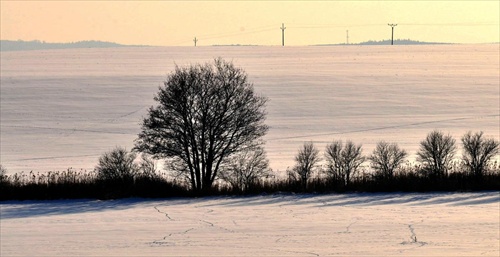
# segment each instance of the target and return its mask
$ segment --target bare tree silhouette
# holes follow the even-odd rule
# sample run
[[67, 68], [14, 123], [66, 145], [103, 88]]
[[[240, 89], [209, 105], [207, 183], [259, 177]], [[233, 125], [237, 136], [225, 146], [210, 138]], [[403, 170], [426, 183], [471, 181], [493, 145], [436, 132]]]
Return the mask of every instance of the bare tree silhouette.
[[134, 162], [136, 158], [136, 154], [132, 152], [128, 152], [125, 148], [117, 147], [110, 151], [105, 153], [100, 157], [97, 165], [95, 169], [96, 170], [98, 179], [104, 180], [123, 181], [131, 181], [138, 172], [140, 167]]
[[159, 104], [150, 108], [148, 115], [143, 121], [142, 130], [135, 142], [135, 150], [151, 154], [156, 158], [165, 158], [173, 169], [188, 178], [191, 188], [196, 191], [209, 190], [218, 174], [221, 165], [231, 156], [246, 148], [261, 144], [259, 139], [265, 135], [269, 128], [263, 123], [266, 117], [265, 106], [267, 98], [254, 94], [253, 85], [247, 81], [247, 75], [243, 70], [219, 58], [213, 62], [184, 68], [176, 67], [175, 71], [168, 76], [167, 80], [154, 98]]
[[400, 166], [408, 154], [405, 150], [399, 148], [399, 146], [395, 143], [388, 143], [384, 141], [378, 142], [376, 147], [368, 158], [370, 160], [372, 168], [374, 169], [378, 176], [385, 178], [392, 178], [396, 169]]
[[454, 155], [456, 151], [456, 147], [455, 140], [449, 135], [444, 135], [441, 131], [435, 130], [428, 134], [425, 140], [421, 141], [419, 150], [417, 153], [417, 161], [421, 162], [423, 166], [424, 170], [428, 175], [440, 177], [444, 176], [448, 171], [451, 165]]
[[252, 148], [246, 149], [230, 157], [226, 163], [222, 166], [219, 177], [231, 184], [233, 188], [238, 189], [243, 192], [244, 192], [254, 183], [260, 179], [269, 175], [270, 173], [269, 162], [266, 156], [265, 150], [261, 147]]
[[470, 130], [469, 132], [464, 135], [461, 140], [463, 145], [463, 153], [462, 158], [464, 162], [464, 165], [468, 168], [469, 172], [477, 177], [482, 177], [484, 172], [487, 168], [489, 161], [498, 153], [499, 147], [499, 142], [491, 138], [487, 138], [483, 137], [483, 131], [472, 134]]
[[344, 146], [341, 140], [337, 140], [326, 146], [326, 152], [325, 156], [327, 161], [327, 166], [325, 170], [326, 174], [331, 178], [337, 180], [341, 179], [344, 183], [344, 185], [349, 185], [352, 177], [358, 170], [361, 164], [365, 161], [365, 157], [362, 156], [362, 145], [355, 145], [352, 141], [348, 140]]
[[319, 155], [319, 151], [312, 142], [306, 142], [299, 151], [295, 158], [296, 163], [292, 171], [292, 175], [297, 175], [298, 179], [299, 179], [304, 190], [307, 188], [307, 182], [315, 170], [320, 159]]

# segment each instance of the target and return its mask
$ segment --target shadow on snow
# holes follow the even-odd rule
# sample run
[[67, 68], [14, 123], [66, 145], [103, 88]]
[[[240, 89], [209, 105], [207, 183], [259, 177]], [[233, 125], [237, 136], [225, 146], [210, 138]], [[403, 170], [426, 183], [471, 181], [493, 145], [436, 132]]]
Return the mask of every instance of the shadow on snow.
[[216, 197], [191, 198], [153, 199], [134, 198], [102, 201], [98, 200], [66, 200], [44, 201], [8, 201], [0, 203], [0, 219], [6, 219], [36, 217], [40, 216], [61, 215], [91, 212], [97, 212], [123, 210], [140, 206], [152, 206], [159, 205], [163, 206], [186, 205], [196, 204], [200, 207], [219, 206], [237, 206], [294, 205], [309, 205], [313, 207], [359, 206], [401, 205], [420, 206], [444, 204], [454, 206], [479, 205], [484, 204], [500, 203], [500, 192], [463, 193], [360, 193], [321, 195], [313, 194], [277, 194], [264, 196]]

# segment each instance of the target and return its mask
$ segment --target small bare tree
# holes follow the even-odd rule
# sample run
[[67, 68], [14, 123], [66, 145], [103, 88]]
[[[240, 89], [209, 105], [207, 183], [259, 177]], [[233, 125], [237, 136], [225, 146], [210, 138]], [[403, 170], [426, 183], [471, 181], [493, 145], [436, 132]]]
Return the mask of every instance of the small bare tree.
[[261, 147], [257, 147], [255, 148], [248, 148], [230, 157], [227, 162], [222, 167], [220, 171], [220, 178], [231, 184], [233, 188], [245, 191], [254, 183], [260, 179], [269, 175], [270, 170], [269, 167], [269, 162], [267, 158], [265, 150]]
[[139, 166], [133, 162], [136, 160], [136, 154], [132, 152], [128, 152], [125, 148], [117, 147], [111, 151], [104, 153], [99, 159], [98, 164], [96, 167], [97, 175], [98, 179], [105, 180], [113, 180], [128, 181], [132, 180], [139, 170]]
[[330, 179], [344, 181], [345, 185], [344, 172], [344, 162], [342, 158], [342, 154], [343, 144], [341, 140], [337, 140], [326, 146], [325, 156], [326, 162], [327, 160], [326, 168], [324, 171]]
[[138, 168], [139, 172], [138, 172], [137, 176], [141, 178], [145, 178], [150, 179], [159, 178], [160, 175], [158, 173], [157, 166], [155, 160], [148, 155], [146, 154], [141, 154], [140, 158], [140, 162], [138, 164]]
[[361, 165], [365, 160], [365, 157], [362, 156], [362, 145], [355, 145], [350, 139], [344, 146], [341, 140], [336, 140], [327, 146], [325, 155], [327, 163], [327, 168], [326, 166], [325, 173], [331, 178], [338, 180], [342, 180], [346, 186], [349, 184], [351, 179], [358, 170]]
[[319, 152], [312, 142], [306, 142], [303, 146], [299, 151], [295, 158], [296, 163], [293, 169], [293, 174], [294, 172], [298, 177], [301, 182], [303, 189], [307, 189], [307, 182], [315, 170], [318, 163], [320, 161]]
[[464, 162], [464, 165], [468, 168], [469, 172], [477, 177], [481, 177], [487, 168], [489, 161], [498, 153], [499, 147], [499, 142], [491, 138], [487, 138], [483, 137], [483, 131], [472, 134], [470, 130], [469, 132], [464, 135], [461, 140], [463, 145], [463, 154], [462, 158]]
[[448, 171], [451, 165], [454, 155], [456, 151], [456, 147], [455, 140], [449, 135], [444, 135], [441, 131], [435, 130], [428, 134], [425, 140], [421, 141], [419, 150], [417, 153], [417, 160], [422, 164], [424, 171], [430, 175], [440, 177], [444, 176]]
[[372, 168], [374, 169], [378, 176], [385, 178], [392, 178], [396, 169], [398, 169], [408, 155], [406, 151], [402, 149], [395, 143], [388, 143], [384, 141], [378, 142], [376, 147], [368, 158], [370, 160]]

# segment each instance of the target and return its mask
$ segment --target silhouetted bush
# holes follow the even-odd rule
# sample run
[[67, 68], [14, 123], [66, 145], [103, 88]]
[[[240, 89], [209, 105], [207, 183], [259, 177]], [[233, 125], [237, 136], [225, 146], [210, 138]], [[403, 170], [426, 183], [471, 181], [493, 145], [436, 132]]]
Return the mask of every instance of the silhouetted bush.
[[99, 159], [98, 164], [95, 169], [96, 170], [98, 179], [103, 180], [114, 183], [123, 182], [128, 182], [132, 180], [139, 170], [139, 166], [134, 162], [136, 158], [136, 154], [129, 152], [125, 149], [121, 147], [117, 147], [110, 151], [103, 154]]

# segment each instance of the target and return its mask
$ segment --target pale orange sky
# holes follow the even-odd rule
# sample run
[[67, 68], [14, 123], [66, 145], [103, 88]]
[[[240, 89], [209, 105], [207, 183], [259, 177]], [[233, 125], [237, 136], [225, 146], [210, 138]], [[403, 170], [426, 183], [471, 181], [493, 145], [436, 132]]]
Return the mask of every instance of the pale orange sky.
[[233, 44], [281, 45], [281, 24], [285, 23], [286, 45], [304, 45], [338, 43], [346, 43], [346, 30], [349, 30], [349, 43], [355, 43], [364, 41], [390, 39], [391, 30], [387, 23], [397, 23], [395, 30], [395, 39], [410, 39], [424, 41], [462, 43], [483, 43], [500, 41], [500, 1], [367, 1], [217, 1], [36, 1], [0, 0], [1, 20], [0, 26], [1, 30], [0, 38], [6, 40], [41, 40], [49, 42], [71, 42], [85, 40], [95, 40], [110, 41], [125, 44], [163, 45], [193, 45], [193, 37], [199, 38], [198, 45]]

